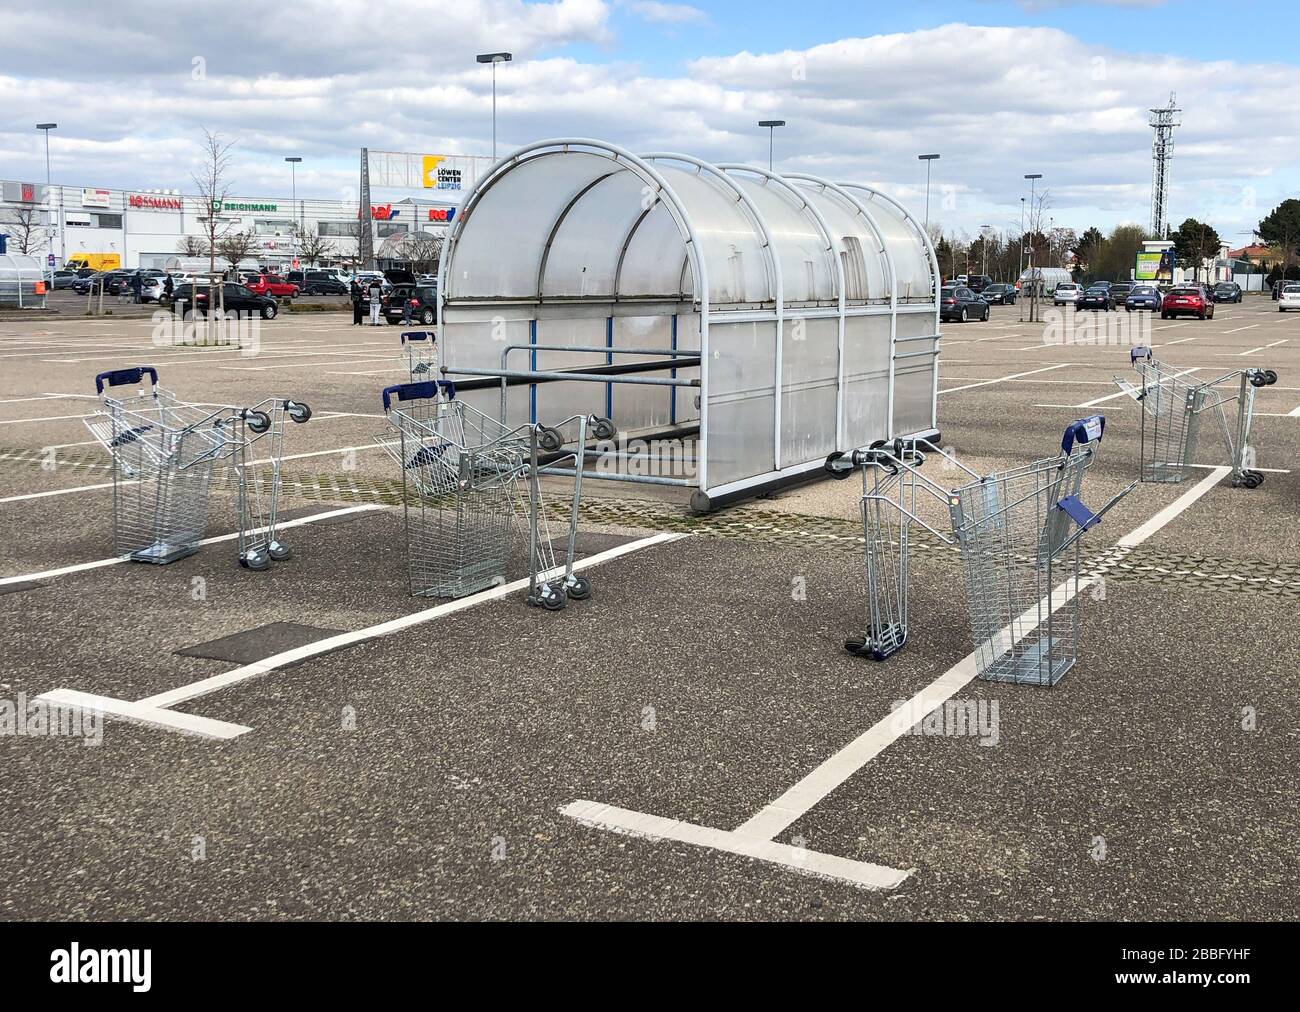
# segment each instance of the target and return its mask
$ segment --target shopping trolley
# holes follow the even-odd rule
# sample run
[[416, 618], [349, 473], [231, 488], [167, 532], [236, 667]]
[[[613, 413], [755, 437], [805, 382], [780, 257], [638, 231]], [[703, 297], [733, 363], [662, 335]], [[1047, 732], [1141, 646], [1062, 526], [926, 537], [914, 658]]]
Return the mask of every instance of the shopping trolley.
[[[387, 387], [382, 394], [384, 410], [392, 428], [374, 439], [401, 468], [410, 590], [417, 596], [460, 597], [503, 582], [516, 529], [527, 522], [530, 575], [527, 602], [553, 610], [590, 595], [590, 583], [572, 571], [582, 476], [575, 477], [564, 571], [558, 575], [549, 523], [538, 480], [538, 468], [567, 456], [562, 428], [576, 419], [579, 423], [579, 447], [584, 447], [588, 424], [606, 439], [615, 429], [607, 420], [588, 417], [568, 419], [556, 426], [529, 424], [511, 428], [458, 400], [451, 381], [433, 380]], [[520, 482], [528, 480], [528, 506], [520, 502]]]
[[[276, 537], [280, 462], [285, 418], [304, 423], [312, 416], [307, 404], [273, 397], [251, 407], [205, 406], [185, 402], [158, 386], [158, 372], [153, 366], [141, 366], [99, 373], [95, 386], [103, 401], [102, 409], [86, 420], [86, 427], [113, 457], [114, 551], [137, 561], [166, 564], [196, 552], [207, 527], [211, 488], [216, 467], [224, 461], [236, 476], [239, 492], [238, 559], [247, 568], [264, 570], [271, 560], [289, 558], [290, 550]], [[249, 460], [249, 446], [270, 433], [272, 458], [264, 463]], [[105, 395], [105, 387], [141, 386], [147, 376], [150, 386], [131, 397], [116, 398]], [[261, 475], [263, 463], [270, 472], [269, 480]]]
[[[980, 476], [951, 455], [923, 439], [876, 444], [864, 450], [832, 454], [825, 463], [829, 474], [843, 478], [859, 467], [863, 474], [862, 516], [866, 546], [868, 614], [864, 634], [845, 640], [849, 652], [881, 661], [900, 649], [907, 641], [909, 526], [916, 523], [946, 544], [960, 547], [977, 671], [981, 679], [1050, 686], [1058, 682], [1075, 662], [1079, 645], [1080, 538], [1137, 485], [1130, 484], [1094, 513], [1079, 499], [1084, 471], [1095, 460], [1106, 422], [1101, 415], [1077, 421], [1064, 431], [1061, 454], [1005, 471]], [[972, 479], [953, 489], [943, 488], [918, 469], [931, 456], [938, 456]], [[927, 497], [947, 510], [950, 530], [946, 534], [920, 515]]]
[[435, 374], [437, 353], [436, 336], [435, 331], [414, 330], [401, 332], [400, 337], [402, 345], [402, 356], [412, 382], [430, 378]]
[[[158, 387], [158, 372], [151, 366], [106, 371], [96, 376], [96, 388], [104, 407], [84, 422], [92, 435], [113, 457], [113, 540], [115, 553], [137, 561], [166, 564], [196, 552], [206, 529], [214, 466], [225, 450], [225, 438], [210, 411], [178, 400], [173, 394]], [[150, 388], [120, 399], [105, 395], [105, 388], [129, 385], [139, 388], [147, 375]]]
[[1256, 488], [1264, 482], [1264, 473], [1253, 469], [1253, 451], [1249, 443], [1254, 417], [1255, 389], [1277, 382], [1277, 373], [1270, 369], [1251, 368], [1233, 371], [1211, 378], [1195, 378], [1196, 369], [1178, 369], [1154, 359], [1150, 346], [1132, 347], [1129, 360], [1140, 378], [1137, 384], [1124, 377], [1115, 377], [1116, 384], [1142, 407], [1140, 426], [1140, 475], [1143, 482], [1178, 483], [1185, 479], [1196, 455], [1202, 416], [1211, 416], [1225, 444], [1234, 487]]
[[[293, 556], [290, 547], [279, 538], [277, 527], [281, 486], [281, 462], [286, 419], [300, 424], [311, 419], [311, 410], [305, 403], [289, 399], [269, 398], [250, 408], [227, 408], [214, 422], [226, 433], [228, 450], [226, 462], [238, 490], [239, 527], [237, 550], [240, 564], [252, 570], [263, 570], [273, 561], [285, 561]], [[265, 437], [269, 445], [268, 457], [263, 460], [252, 460], [252, 447]]]

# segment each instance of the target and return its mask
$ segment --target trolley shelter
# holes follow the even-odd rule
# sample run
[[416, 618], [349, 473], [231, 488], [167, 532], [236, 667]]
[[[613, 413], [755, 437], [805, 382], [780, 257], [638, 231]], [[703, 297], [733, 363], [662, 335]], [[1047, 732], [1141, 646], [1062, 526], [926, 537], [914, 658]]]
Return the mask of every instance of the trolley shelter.
[[498, 161], [469, 194], [447, 240], [439, 275], [438, 334], [440, 368], [464, 396], [512, 426], [585, 413], [611, 418], [637, 450], [593, 449], [600, 477], [690, 487], [694, 509], [706, 510], [814, 475], [830, 454], [912, 434], [936, 441], [939, 268], [924, 228], [903, 206], [871, 187], [738, 164], [711, 164], [682, 154], [635, 154], [599, 140], [538, 141]]

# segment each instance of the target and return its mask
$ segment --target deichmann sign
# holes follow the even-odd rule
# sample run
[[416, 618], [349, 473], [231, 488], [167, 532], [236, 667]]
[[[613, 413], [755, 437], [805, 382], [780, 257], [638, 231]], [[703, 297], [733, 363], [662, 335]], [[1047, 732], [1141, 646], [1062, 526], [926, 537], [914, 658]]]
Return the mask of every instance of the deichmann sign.
[[216, 199], [211, 202], [213, 213], [234, 212], [278, 212], [278, 205], [274, 203], [248, 203], [227, 201]]
[[178, 211], [183, 209], [182, 199], [178, 197], [147, 194], [131, 194], [128, 199], [129, 206], [135, 208], [161, 210], [174, 210]]

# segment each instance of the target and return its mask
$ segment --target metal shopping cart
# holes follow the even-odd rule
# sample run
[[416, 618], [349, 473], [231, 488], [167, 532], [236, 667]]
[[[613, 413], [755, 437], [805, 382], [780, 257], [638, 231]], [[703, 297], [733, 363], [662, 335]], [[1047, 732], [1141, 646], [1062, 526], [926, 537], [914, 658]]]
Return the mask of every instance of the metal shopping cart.
[[[263, 570], [273, 561], [285, 561], [293, 555], [290, 547], [279, 538], [277, 529], [279, 496], [281, 491], [281, 464], [286, 419], [300, 424], [311, 419], [311, 410], [304, 402], [272, 397], [250, 408], [228, 408], [215, 422], [227, 434], [227, 464], [238, 490], [239, 528], [237, 551], [240, 564], [252, 570]], [[268, 457], [260, 460], [253, 459], [252, 448], [264, 437], [269, 444]]]
[[[157, 386], [158, 374], [154, 367], [145, 366], [99, 373], [95, 385], [104, 407], [85, 421], [88, 429], [113, 457], [113, 551], [138, 561], [165, 564], [196, 552], [206, 529], [214, 466], [225, 451], [225, 439], [209, 410], [183, 402]], [[105, 387], [140, 386], [147, 375], [150, 388], [129, 397], [116, 398], [105, 395]]]
[[[528, 603], [554, 610], [562, 608], [568, 598], [581, 599], [590, 595], [590, 584], [573, 573], [573, 554], [582, 477], [575, 477], [564, 572], [558, 575], [547, 516], [538, 481], [538, 468], [566, 455], [562, 430], [573, 418], [557, 426], [527, 425], [511, 428], [456, 399], [454, 383], [433, 380], [392, 386], [382, 392], [384, 411], [393, 428], [374, 438], [402, 470], [410, 590], [418, 596], [460, 597], [503, 582], [516, 529], [526, 521], [530, 569]], [[597, 432], [612, 433], [614, 427], [603, 419], [579, 419], [579, 446], [585, 445], [586, 425], [593, 420]], [[528, 479], [528, 508], [520, 500], [520, 482]]]
[[[1079, 498], [1084, 470], [1094, 461], [1105, 427], [1103, 416], [1076, 421], [1064, 432], [1061, 454], [1006, 471], [980, 475], [926, 440], [897, 441], [827, 458], [827, 469], [834, 477], [847, 477], [856, 467], [863, 471], [862, 515], [866, 545], [868, 617], [863, 635], [845, 641], [848, 651], [882, 661], [907, 642], [909, 527], [914, 522], [946, 544], [960, 546], [977, 670], [982, 679], [1051, 686], [1061, 679], [1077, 659], [1079, 626], [1080, 538], [1137, 484], [1129, 485], [1094, 513]], [[972, 479], [954, 489], [946, 489], [918, 471], [928, 457], [937, 455]], [[944, 533], [922, 516], [927, 497], [948, 510], [949, 533]]]
[[[96, 376], [96, 386], [104, 407], [85, 421], [89, 431], [113, 457], [114, 551], [138, 561], [166, 564], [196, 552], [207, 527], [211, 488], [217, 464], [226, 462], [236, 477], [239, 493], [238, 559], [250, 569], [264, 569], [271, 559], [288, 559], [290, 551], [276, 536], [280, 463], [285, 418], [304, 423], [312, 415], [306, 404], [286, 399], [268, 399], [250, 408], [198, 405], [179, 400], [174, 394], [159, 387], [157, 370], [149, 365], [104, 372]], [[249, 446], [270, 433], [272, 455], [268, 461], [250, 461]], [[117, 398], [105, 395], [105, 387], [136, 386], [136, 396]]]
[[400, 337], [402, 345], [402, 356], [412, 382], [429, 379], [435, 375], [437, 364], [437, 354], [436, 335], [435, 331], [413, 330], [401, 332]]
[[1178, 369], [1154, 359], [1150, 347], [1140, 346], [1130, 350], [1130, 360], [1139, 377], [1137, 384], [1124, 377], [1115, 377], [1116, 384], [1142, 407], [1140, 437], [1141, 481], [1176, 484], [1184, 480], [1195, 459], [1202, 417], [1208, 415], [1216, 425], [1226, 447], [1234, 487], [1256, 488], [1264, 482], [1264, 474], [1253, 468], [1253, 449], [1250, 444], [1256, 389], [1277, 382], [1277, 373], [1270, 369], [1247, 368], [1206, 379], [1195, 378], [1198, 369]]

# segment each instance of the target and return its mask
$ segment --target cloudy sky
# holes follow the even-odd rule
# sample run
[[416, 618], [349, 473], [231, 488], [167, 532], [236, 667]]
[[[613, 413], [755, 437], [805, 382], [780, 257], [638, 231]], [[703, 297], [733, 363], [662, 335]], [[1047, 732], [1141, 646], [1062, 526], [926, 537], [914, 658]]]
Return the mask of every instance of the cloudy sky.
[[0, 177], [43, 180], [46, 166], [37, 121], [58, 121], [50, 149], [54, 181], [84, 186], [191, 190], [204, 126], [236, 142], [234, 193], [283, 198], [290, 187], [284, 155], [300, 155], [299, 196], [354, 196], [358, 148], [486, 155], [491, 147], [490, 71], [474, 63], [475, 52], [510, 50], [516, 60], [498, 71], [499, 149], [553, 136], [597, 136], [636, 150], [677, 150], [712, 160], [767, 160], [767, 137], [758, 119], [785, 118], [776, 140], [778, 167], [874, 183], [920, 210], [925, 200], [921, 152], [940, 152], [931, 188], [931, 216], [953, 231], [1016, 227], [1026, 172], [1042, 172], [1055, 223], [1080, 229], [1148, 219], [1151, 174], [1149, 110], [1176, 92], [1184, 123], [1176, 133], [1171, 219], [1206, 218], [1233, 242], [1281, 199], [1300, 195], [1300, 55], [1277, 44], [1267, 11], [1200, 0], [909, 0], [785, 0], [698, 0], [690, 5], [649, 0], [363, 0], [300, 0], [274, 5], [228, 0], [208, 10], [66, 0], [51, 8], [0, 0], [9, 45], [0, 68]]

